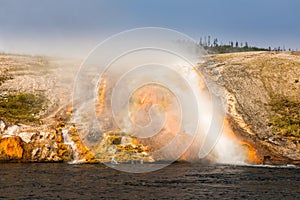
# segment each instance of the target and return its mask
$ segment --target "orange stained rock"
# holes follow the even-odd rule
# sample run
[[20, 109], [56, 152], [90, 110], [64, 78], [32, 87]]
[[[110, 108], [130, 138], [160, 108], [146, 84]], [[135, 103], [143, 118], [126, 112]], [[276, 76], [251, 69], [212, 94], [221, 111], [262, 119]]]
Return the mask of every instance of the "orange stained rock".
[[254, 164], [262, 164], [263, 162], [263, 158], [262, 158], [257, 155], [257, 151], [256, 150], [253, 146], [246, 142], [242, 142], [242, 144], [247, 150], [247, 163]]
[[[147, 85], [135, 91], [131, 97], [131, 103], [129, 107], [131, 114], [131, 121], [142, 126], [145, 126], [151, 123], [151, 118], [149, 114], [152, 107], [154, 109], [151, 111], [159, 116], [165, 116], [165, 121], [163, 129], [168, 131], [171, 134], [176, 134], [180, 128], [179, 124], [180, 122], [180, 112], [181, 114], [179, 103], [174, 95], [167, 89], [162, 86], [155, 84], [151, 85]], [[159, 106], [159, 107], [154, 108], [153, 106]]]
[[71, 106], [70, 105], [67, 109], [66, 114], [68, 115], [72, 115], [74, 108]]
[[24, 148], [23, 150], [22, 142], [21, 138], [17, 137], [12, 137], [2, 138], [0, 141], [0, 160], [17, 160], [22, 159]]
[[98, 92], [98, 99], [96, 107], [97, 105], [97, 112], [98, 116], [100, 116], [104, 109], [105, 105], [105, 98], [107, 86], [107, 79], [104, 77], [103, 77], [100, 82]]

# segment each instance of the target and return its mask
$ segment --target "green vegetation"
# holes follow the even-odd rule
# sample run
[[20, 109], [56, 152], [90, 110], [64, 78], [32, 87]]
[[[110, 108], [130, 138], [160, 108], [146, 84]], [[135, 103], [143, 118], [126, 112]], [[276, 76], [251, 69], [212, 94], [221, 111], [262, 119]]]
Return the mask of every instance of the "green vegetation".
[[[238, 52], [257, 51], [287, 51], [285, 47], [286, 46], [271, 48], [270, 46], [267, 48], [263, 48], [252, 46], [250, 46], [248, 42], [241, 42], [237, 41], [233, 42], [234, 41], [230, 41], [226, 44], [221, 43], [218, 38], [213, 38], [210, 36], [203, 36], [205, 37], [200, 37], [199, 45], [203, 47], [204, 49], [208, 51], [209, 54], [231, 53]], [[288, 51], [294, 51], [294, 50], [289, 48]]]
[[300, 102], [293, 102], [287, 99], [278, 97], [280, 98], [275, 98], [270, 102], [271, 110], [276, 114], [273, 114], [270, 118], [268, 125], [271, 126], [273, 131], [278, 134], [282, 134], [286, 136], [291, 136], [300, 137]]
[[208, 51], [209, 54], [229, 53], [240, 52], [257, 51], [269, 51], [268, 49], [255, 47], [250, 47], [246, 46], [242, 47], [236, 47], [229, 45], [220, 45], [216, 46], [204, 46], [204, 49]]
[[46, 102], [45, 98], [41, 95], [36, 95], [29, 93], [21, 93], [17, 94], [11, 94], [5, 97], [0, 97], [0, 117], [12, 123], [39, 123], [39, 114], [43, 107]]

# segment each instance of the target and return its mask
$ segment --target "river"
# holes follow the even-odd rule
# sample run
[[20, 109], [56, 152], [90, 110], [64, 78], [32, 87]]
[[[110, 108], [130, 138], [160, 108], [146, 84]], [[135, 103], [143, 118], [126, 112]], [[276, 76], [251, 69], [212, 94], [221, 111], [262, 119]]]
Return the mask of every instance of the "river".
[[221, 165], [178, 162], [171, 165], [158, 171], [140, 174], [132, 174], [118, 171], [110, 168], [102, 164], [90, 164], [72, 165], [64, 163], [52, 163], [8, 164], [4, 163], [0, 164], [0, 199], [98, 199], [102, 198], [111, 199], [217, 199], [295, 199], [300, 198], [300, 168], [293, 166], [286, 167]]

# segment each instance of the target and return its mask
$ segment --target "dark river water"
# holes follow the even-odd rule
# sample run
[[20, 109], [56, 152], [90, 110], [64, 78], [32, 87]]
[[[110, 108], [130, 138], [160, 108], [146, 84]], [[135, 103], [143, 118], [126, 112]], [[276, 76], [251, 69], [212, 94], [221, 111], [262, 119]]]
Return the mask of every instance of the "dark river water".
[[300, 199], [300, 168], [290, 167], [286, 168], [272, 167], [239, 166], [221, 165], [213, 165], [182, 163], [175, 163], [167, 167], [155, 172], [140, 174], [132, 174], [118, 171], [101, 164], [84, 164], [80, 165], [60, 164], [49, 164], [38, 163], [34, 164], [0, 164], [0, 199], [111, 199]]

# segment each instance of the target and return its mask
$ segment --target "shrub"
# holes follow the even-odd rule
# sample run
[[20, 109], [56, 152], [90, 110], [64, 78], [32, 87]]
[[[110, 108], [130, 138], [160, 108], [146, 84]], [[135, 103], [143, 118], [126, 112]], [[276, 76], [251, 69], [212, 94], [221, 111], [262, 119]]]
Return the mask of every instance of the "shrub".
[[268, 125], [271, 126], [273, 131], [278, 134], [282, 134], [287, 136], [291, 136], [300, 137], [300, 102], [294, 102], [284, 98], [280, 98], [276, 97], [278, 98], [273, 98], [273, 99], [270, 104], [271, 108], [273, 112], [269, 119]]
[[13, 123], [38, 123], [39, 121], [39, 114], [43, 108], [44, 104], [46, 103], [45, 98], [45, 97], [41, 95], [37, 95], [29, 93], [21, 93], [17, 94], [11, 94], [5, 97], [0, 97], [0, 117], [5, 119]]

